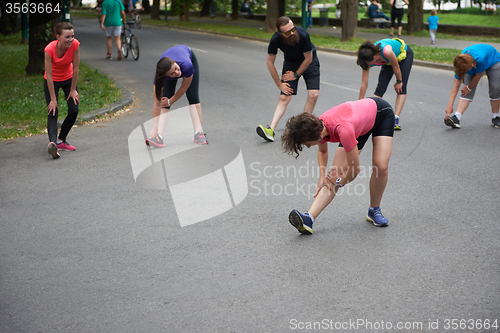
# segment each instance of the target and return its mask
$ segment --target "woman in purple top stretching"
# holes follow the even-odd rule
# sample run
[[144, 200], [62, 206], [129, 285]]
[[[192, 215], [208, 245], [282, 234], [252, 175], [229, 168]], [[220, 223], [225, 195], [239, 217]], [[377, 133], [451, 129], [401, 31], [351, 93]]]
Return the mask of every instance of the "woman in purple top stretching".
[[[164, 147], [163, 136], [168, 119], [168, 113], [172, 105], [177, 102], [185, 93], [189, 103], [189, 109], [194, 129], [194, 142], [200, 144], [208, 144], [202, 128], [202, 111], [199, 96], [199, 68], [196, 56], [188, 46], [182, 45], [177, 45], [164, 52], [157, 64], [154, 85], [153, 127], [148, 138], [146, 140], [146, 145], [154, 147]], [[175, 91], [178, 79], [182, 77], [182, 82], [180, 88]]]

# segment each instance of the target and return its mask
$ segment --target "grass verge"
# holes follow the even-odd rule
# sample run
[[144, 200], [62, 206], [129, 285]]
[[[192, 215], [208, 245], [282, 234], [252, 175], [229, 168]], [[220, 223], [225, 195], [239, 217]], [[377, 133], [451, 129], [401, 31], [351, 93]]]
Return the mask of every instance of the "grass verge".
[[[210, 31], [240, 36], [244, 36], [268, 40], [272, 37], [272, 33], [266, 33], [263, 29], [259, 29], [229, 25], [217, 24], [207, 24], [195, 22], [184, 22], [176, 20], [162, 21], [152, 20], [148, 18], [144, 18], [143, 23], [167, 26], [186, 28], [197, 30]], [[437, 63], [452, 64], [454, 57], [462, 50], [425, 46], [421, 46], [413, 44], [409, 44], [414, 52], [415, 59]], [[366, 39], [361, 38], [356, 38], [342, 43], [339, 38], [315, 35], [313, 31], [310, 35], [311, 40], [315, 46], [351, 51], [357, 51], [359, 47]], [[380, 33], [380, 29], [377, 31]]]
[[[26, 76], [25, 71], [28, 60], [28, 44], [21, 44], [21, 34], [6, 36], [0, 36], [0, 58], [2, 62], [0, 69], [0, 123], [0, 140], [37, 134], [46, 132], [47, 113], [43, 87], [44, 80], [43, 75]], [[121, 93], [119, 88], [105, 75], [80, 62], [78, 85], [81, 103], [79, 109], [79, 115], [104, 107], [120, 98]], [[67, 107], [65, 101], [64, 93], [60, 89], [58, 98], [60, 110], [58, 118], [63, 119], [67, 113]]]

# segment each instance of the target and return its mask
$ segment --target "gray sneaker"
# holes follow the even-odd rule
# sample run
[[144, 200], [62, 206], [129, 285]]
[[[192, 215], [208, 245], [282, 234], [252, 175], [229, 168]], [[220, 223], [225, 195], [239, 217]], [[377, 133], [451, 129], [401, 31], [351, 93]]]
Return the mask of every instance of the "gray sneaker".
[[491, 126], [496, 128], [500, 128], [500, 116], [496, 116], [495, 118], [492, 118], [492, 122]]
[[200, 144], [200, 145], [207, 144], [208, 144], [208, 142], [204, 133], [198, 132], [196, 132], [194, 138], [194, 142]]
[[53, 158], [54, 159], [58, 159], [60, 156], [57, 145], [53, 142], [50, 142], [48, 145], [48, 152]]
[[460, 128], [460, 122], [456, 115], [454, 115], [448, 118], [449, 119], [444, 119], [444, 121], [445, 125], [449, 126], [453, 128]]

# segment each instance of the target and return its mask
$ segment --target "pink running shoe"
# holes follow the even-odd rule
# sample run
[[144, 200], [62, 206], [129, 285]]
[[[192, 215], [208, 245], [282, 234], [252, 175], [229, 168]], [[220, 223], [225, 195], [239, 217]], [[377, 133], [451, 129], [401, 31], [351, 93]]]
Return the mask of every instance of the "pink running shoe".
[[204, 144], [208, 144], [208, 142], [206, 138], [204, 133], [198, 132], [196, 132], [194, 138], [194, 142], [200, 144], [200, 145]]
[[75, 151], [76, 149], [75, 147], [64, 141], [60, 141], [62, 142], [58, 142], [57, 147], [58, 149], [68, 151]]
[[53, 158], [54, 159], [58, 159], [60, 156], [57, 146], [54, 142], [50, 142], [48, 145], [48, 152]]
[[166, 147], [165, 146], [163, 140], [163, 138], [159, 135], [158, 135], [154, 138], [147, 138], [145, 141], [146, 145], [153, 147], [160, 148]]

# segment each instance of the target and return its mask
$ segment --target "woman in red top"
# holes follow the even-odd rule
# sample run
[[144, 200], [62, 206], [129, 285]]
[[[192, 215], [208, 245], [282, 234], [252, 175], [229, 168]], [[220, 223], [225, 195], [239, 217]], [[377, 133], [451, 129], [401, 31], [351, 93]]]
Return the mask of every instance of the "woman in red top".
[[[373, 167], [370, 182], [370, 206], [366, 219], [378, 227], [384, 227], [388, 225], [388, 221], [382, 214], [379, 208], [388, 178], [388, 166], [391, 153], [394, 129], [394, 112], [389, 103], [379, 97], [371, 97], [355, 101], [343, 103], [327, 111], [318, 118], [312, 114], [304, 113], [290, 118], [287, 122], [284, 134], [282, 136], [282, 146], [287, 153], [294, 154], [298, 157], [303, 146], [310, 147], [318, 144], [318, 161], [320, 177], [313, 202], [308, 212], [303, 214], [296, 210], [292, 211], [289, 216], [289, 222], [303, 234], [312, 234], [312, 224], [317, 217], [328, 205], [333, 199], [339, 189], [354, 180], [360, 172], [359, 154], [371, 134], [373, 146], [372, 163]], [[334, 157], [332, 166], [327, 174], [328, 150], [327, 142], [340, 142]]]
[[[48, 117], [47, 128], [49, 138], [48, 153], [55, 159], [60, 157], [58, 150], [75, 150], [75, 147], [66, 142], [67, 135], [76, 121], [78, 111], [79, 97], [77, 85], [80, 57], [79, 41], [74, 38], [74, 27], [68, 22], [61, 22], [56, 25], [54, 30], [57, 39], [48, 44], [44, 51], [45, 60], [44, 91], [47, 104]], [[68, 114], [63, 123], [59, 135], [59, 141], [57, 141], [57, 121], [59, 108], [57, 95], [61, 87], [63, 90], [67, 101], [68, 109]]]

